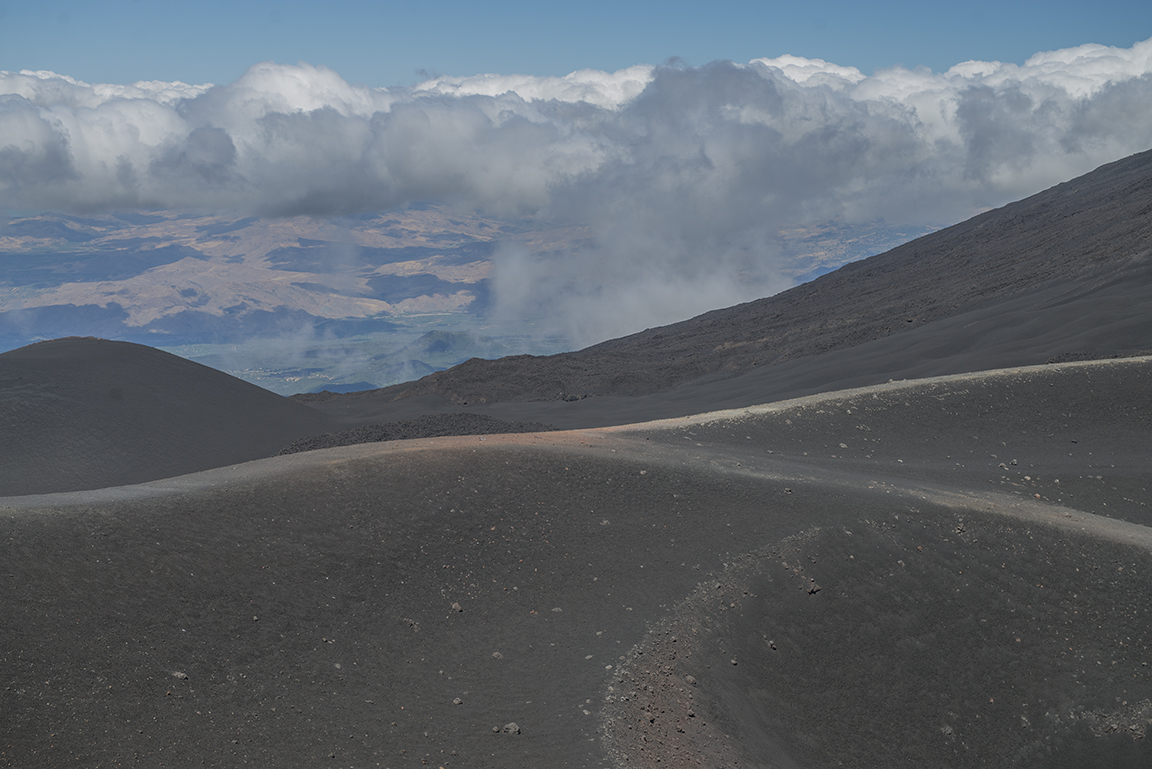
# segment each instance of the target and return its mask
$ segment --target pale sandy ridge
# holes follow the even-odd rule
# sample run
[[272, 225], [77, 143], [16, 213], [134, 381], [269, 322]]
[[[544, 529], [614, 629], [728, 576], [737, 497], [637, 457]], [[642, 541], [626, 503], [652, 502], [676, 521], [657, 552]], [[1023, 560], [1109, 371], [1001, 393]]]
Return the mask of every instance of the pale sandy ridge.
[[951, 385], [978, 384], [1016, 376], [1047, 373], [1076, 368], [1089, 368], [1149, 364], [1152, 360], [1152, 355], [1115, 359], [1095, 360], [1013, 367], [913, 379], [892, 380], [887, 383], [827, 392], [745, 407], [705, 412], [699, 414], [626, 425], [607, 426], [598, 429], [606, 433], [669, 429], [765, 414], [778, 414], [788, 410], [846, 400], [855, 396], [908, 391], [914, 393], [924, 388], [939, 384]]

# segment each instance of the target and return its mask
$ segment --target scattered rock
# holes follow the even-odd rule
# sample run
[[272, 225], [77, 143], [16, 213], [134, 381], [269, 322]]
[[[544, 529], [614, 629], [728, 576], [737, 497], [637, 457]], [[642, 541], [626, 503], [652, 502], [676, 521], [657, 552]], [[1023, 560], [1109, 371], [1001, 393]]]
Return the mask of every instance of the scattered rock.
[[463, 702], [462, 698], [458, 697], [457, 697], [453, 699], [452, 703], [455, 705], [459, 705], [463, 704]]
[[517, 735], [521, 733], [520, 727], [514, 722], [509, 722], [503, 726], [501, 731], [506, 734]]
[[172, 676], [178, 679], [182, 680], [186, 680], [190, 677], [186, 673], [177, 671], [172, 673]]
[[452, 602], [451, 607], [454, 611], [458, 612], [462, 612], [463, 610], [462, 606], [457, 602]]

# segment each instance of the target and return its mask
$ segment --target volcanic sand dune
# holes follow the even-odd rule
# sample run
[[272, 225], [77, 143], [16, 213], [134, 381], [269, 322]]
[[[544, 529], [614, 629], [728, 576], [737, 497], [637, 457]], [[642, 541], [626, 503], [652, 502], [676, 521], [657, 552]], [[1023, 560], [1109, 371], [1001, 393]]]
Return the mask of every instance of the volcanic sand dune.
[[305, 452], [131, 487], [0, 500], [5, 588], [0, 611], [4, 680], [0, 695], [0, 763], [24, 767], [117, 765], [410, 766], [1148, 766], [1152, 709], [1149, 498], [1152, 358], [1054, 365], [892, 384], [667, 422], [565, 432], [416, 440]]
[[312, 409], [200, 364], [142, 345], [91, 338], [67, 338], [38, 343], [0, 354], [0, 493], [11, 495], [87, 489], [143, 482], [269, 456], [298, 438], [333, 430], [332, 421]]
[[101, 488], [146, 482], [239, 463], [280, 453], [364, 442], [462, 434], [484, 434], [550, 429], [550, 425], [498, 419], [484, 414], [440, 410], [407, 420], [391, 417], [347, 431], [339, 419], [216, 370], [143, 345], [95, 338], [71, 338], [46, 341], [0, 354], [0, 486], [0, 495], [38, 494]]

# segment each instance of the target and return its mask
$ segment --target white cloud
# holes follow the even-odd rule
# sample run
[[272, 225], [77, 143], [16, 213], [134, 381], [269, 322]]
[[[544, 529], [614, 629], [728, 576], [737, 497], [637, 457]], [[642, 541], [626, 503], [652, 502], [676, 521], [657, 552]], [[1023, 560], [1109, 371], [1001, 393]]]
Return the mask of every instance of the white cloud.
[[18, 72], [0, 71], [0, 95], [9, 94], [19, 95], [31, 103], [42, 107], [93, 108], [109, 101], [131, 99], [147, 99], [168, 106], [200, 95], [213, 86], [209, 84], [189, 85], [181, 82], [143, 81], [128, 85], [99, 84], [91, 85], [54, 72], [25, 70]]
[[865, 76], [854, 68], [792, 56], [690, 68], [636, 66], [611, 73], [584, 69], [561, 78], [493, 75], [435, 78], [407, 90], [354, 86], [324, 66], [257, 64], [231, 85], [216, 86], [158, 82], [95, 86], [46, 72], [0, 73], [0, 207], [78, 211], [139, 207], [243, 210], [265, 215], [348, 213], [436, 199], [486, 211], [583, 222], [590, 226], [593, 246], [532, 266], [521, 257], [497, 264], [497, 285], [534, 285], [496, 295], [509, 311], [532, 309], [512, 297], [528, 295], [536, 308], [572, 307], [567, 327], [583, 341], [663, 320], [662, 306], [674, 317], [781, 288], [774, 231], [782, 224], [834, 219], [844, 222], [951, 223], [977, 211], [1036, 191], [1152, 145], [1152, 46], [1152, 39], [1125, 50], [1093, 45], [1037, 54], [1021, 65], [967, 61], [941, 73], [893, 68]]
[[791, 55], [785, 55], [775, 58], [761, 58], [752, 60], [751, 64], [758, 64], [778, 71], [791, 80], [804, 85], [821, 85], [839, 88], [844, 88], [858, 83], [866, 77], [859, 69], [832, 64], [822, 59], [808, 59]]
[[647, 65], [638, 65], [611, 73], [595, 70], [580, 70], [561, 77], [540, 77], [520, 75], [485, 74], [468, 77], [438, 77], [419, 84], [412, 90], [418, 94], [436, 94], [452, 96], [500, 96], [512, 93], [526, 100], [553, 100], [572, 103], [583, 102], [606, 109], [616, 109], [638, 96], [652, 79], [655, 67]]

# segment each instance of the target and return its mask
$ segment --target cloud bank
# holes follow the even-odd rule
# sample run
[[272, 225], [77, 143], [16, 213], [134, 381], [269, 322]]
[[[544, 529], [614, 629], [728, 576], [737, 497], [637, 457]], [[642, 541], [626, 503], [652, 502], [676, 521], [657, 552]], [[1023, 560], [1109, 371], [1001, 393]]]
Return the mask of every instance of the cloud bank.
[[493, 75], [436, 78], [411, 88], [382, 89], [350, 84], [324, 66], [258, 64], [233, 83], [217, 86], [154, 82], [95, 86], [49, 72], [0, 72], [0, 208], [77, 212], [139, 208], [233, 210], [262, 215], [337, 215], [435, 200], [490, 213], [589, 223], [594, 240], [582, 252], [540, 257], [504, 248], [496, 266], [497, 305], [511, 314], [546, 311], [569, 318], [566, 332], [584, 342], [784, 288], [774, 234], [781, 225], [817, 221], [948, 224], [1152, 146], [1152, 43], [1151, 39], [1127, 49], [1091, 45], [1037, 54], [1021, 65], [969, 60], [942, 73], [896, 68], [865, 75], [854, 68], [791, 56], [689, 68], [637, 66], [611, 73], [585, 70], [560, 78]]

